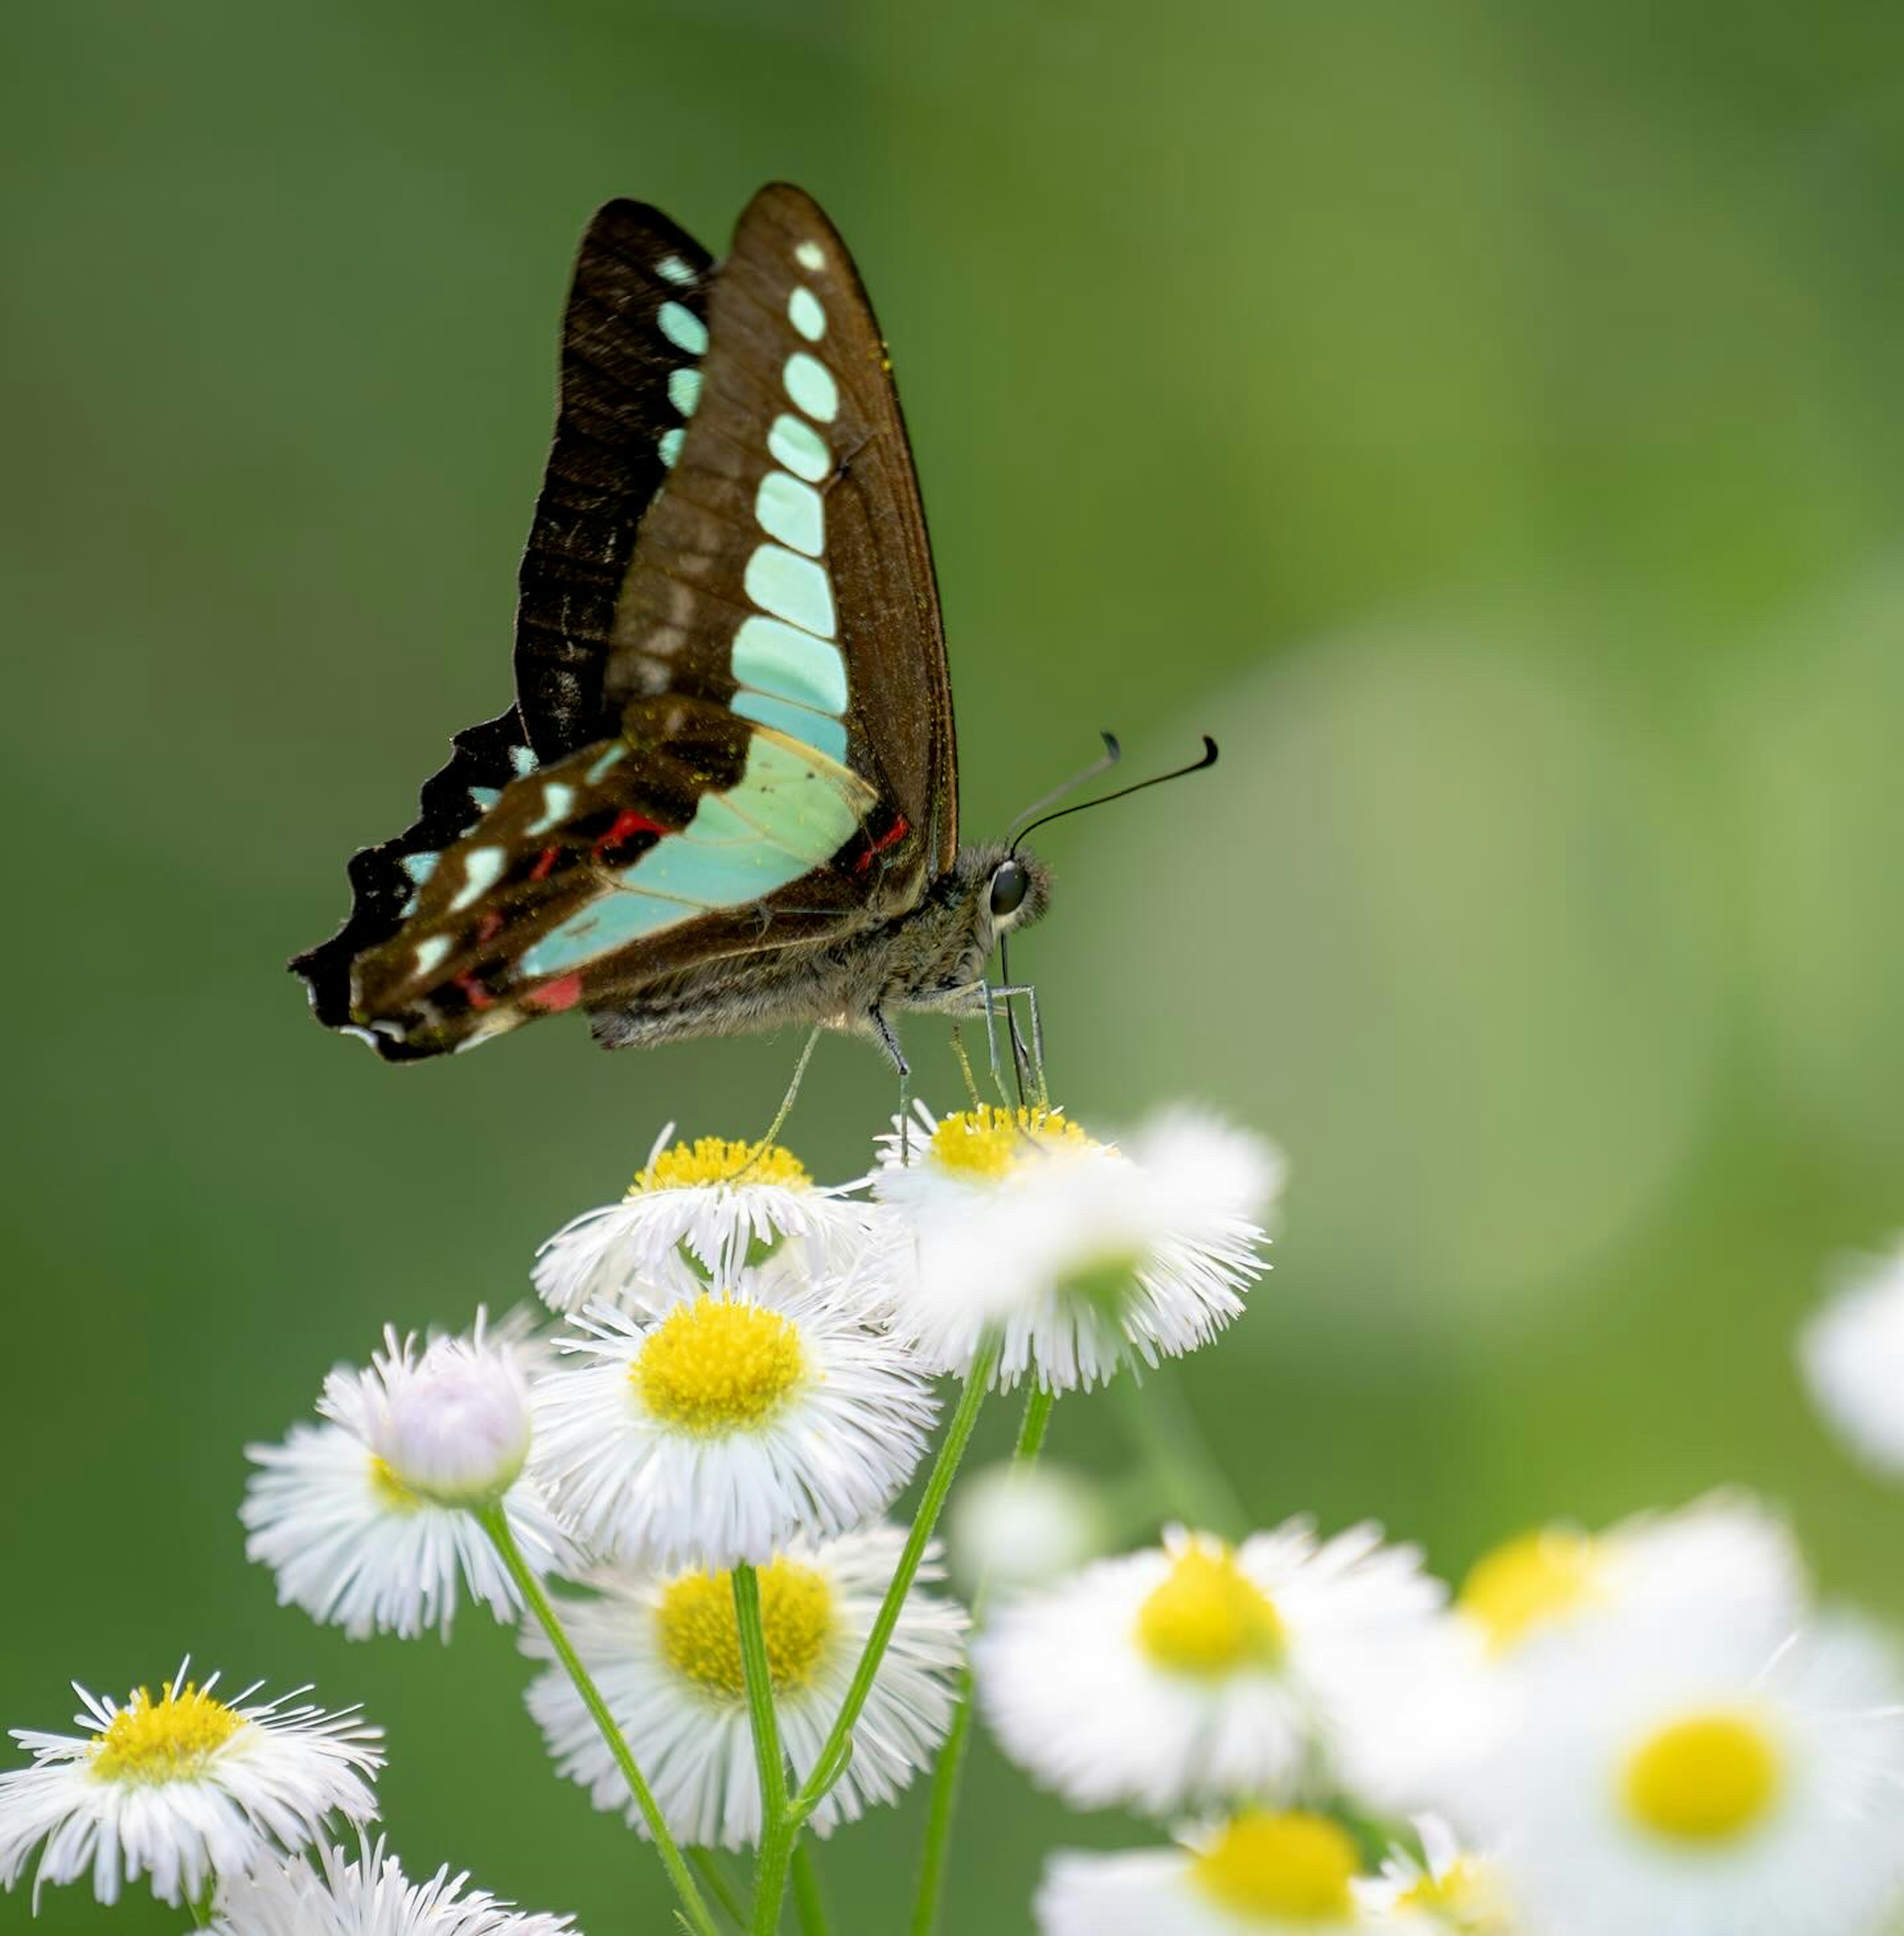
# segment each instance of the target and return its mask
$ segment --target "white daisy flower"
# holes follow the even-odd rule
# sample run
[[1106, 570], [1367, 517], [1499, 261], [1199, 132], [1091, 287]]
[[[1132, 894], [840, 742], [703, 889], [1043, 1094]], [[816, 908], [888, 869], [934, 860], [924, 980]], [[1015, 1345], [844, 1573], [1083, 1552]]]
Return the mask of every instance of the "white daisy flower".
[[573, 1314], [594, 1305], [658, 1314], [678, 1297], [732, 1284], [744, 1268], [787, 1246], [799, 1251], [812, 1275], [887, 1275], [903, 1233], [889, 1212], [848, 1193], [863, 1187], [864, 1178], [836, 1187], [816, 1187], [801, 1162], [784, 1148], [709, 1137], [669, 1145], [674, 1126], [668, 1124], [621, 1202], [588, 1211], [566, 1225], [538, 1250], [533, 1272], [536, 1291], [553, 1310]]
[[536, 1361], [536, 1348], [506, 1324], [470, 1339], [436, 1339], [422, 1352], [391, 1332], [368, 1369], [340, 1366], [329, 1376], [319, 1405], [328, 1422], [295, 1426], [282, 1444], [246, 1447], [255, 1466], [240, 1511], [249, 1557], [275, 1571], [280, 1604], [290, 1604], [358, 1638], [381, 1631], [412, 1638], [434, 1626], [448, 1636], [462, 1590], [503, 1620], [514, 1620], [520, 1597], [479, 1523], [463, 1505], [444, 1502], [467, 1490], [479, 1497], [508, 1477], [500, 1503], [524, 1559], [539, 1573], [573, 1565], [575, 1550], [521, 1462], [527, 1441], [527, 1373]]
[[212, 1878], [241, 1872], [271, 1854], [315, 1839], [334, 1810], [358, 1825], [375, 1817], [377, 1806], [367, 1780], [382, 1765], [382, 1730], [363, 1724], [354, 1710], [333, 1714], [310, 1705], [288, 1706], [304, 1689], [267, 1702], [252, 1702], [256, 1683], [226, 1702], [214, 1696], [216, 1674], [195, 1685], [184, 1663], [156, 1700], [142, 1687], [123, 1705], [74, 1685], [82, 1703], [79, 1736], [11, 1731], [34, 1759], [30, 1767], [0, 1773], [0, 1883], [11, 1889], [35, 1848], [44, 1844], [34, 1880], [35, 1908], [43, 1884], [65, 1883], [91, 1869], [95, 1893], [103, 1903], [116, 1901], [122, 1882], [147, 1874], [159, 1898], [172, 1904], [201, 1899]]
[[[760, 1821], [757, 1780], [730, 1574], [692, 1571], [671, 1575], [612, 1572], [591, 1579], [600, 1597], [564, 1605], [563, 1621], [644, 1773], [671, 1832], [685, 1843], [739, 1849], [757, 1841]], [[836, 1718], [905, 1542], [900, 1531], [882, 1523], [826, 1544], [793, 1546], [757, 1575], [779, 1731], [797, 1783], [809, 1774]], [[848, 1769], [809, 1819], [821, 1835], [896, 1796], [932, 1758], [949, 1726], [966, 1618], [960, 1608], [915, 1587], [908, 1593], [855, 1732]], [[557, 1669], [537, 1677], [525, 1697], [561, 1773], [587, 1788], [597, 1807], [621, 1813], [646, 1832], [618, 1770], [567, 1675]], [[525, 1650], [549, 1659], [543, 1636], [527, 1631]], [[929, 1556], [920, 1579], [940, 1577]]]
[[1056, 1391], [1102, 1382], [1133, 1360], [1151, 1365], [1204, 1345], [1242, 1311], [1242, 1293], [1263, 1269], [1259, 1218], [1281, 1186], [1281, 1158], [1257, 1139], [1184, 1112], [1164, 1116], [1116, 1148], [1093, 1140], [1056, 1109], [1000, 1110], [987, 1105], [940, 1119], [919, 1108], [924, 1139], [887, 1136], [874, 1186], [881, 1197], [907, 1213], [914, 1239], [914, 1268], [896, 1293], [893, 1323], [934, 1369], [965, 1375], [987, 1333], [1002, 1333], [997, 1382], [1008, 1387], [1029, 1372]]
[[221, 1882], [213, 1936], [571, 1936], [574, 1925], [568, 1916], [521, 1913], [483, 1891], [464, 1892], [470, 1877], [443, 1866], [428, 1880], [413, 1884], [380, 1838], [373, 1846], [361, 1844], [355, 1861], [328, 1844], [318, 1851], [316, 1866], [301, 1856]]
[[1414, 1825], [1422, 1850], [1419, 1860], [1411, 1852], [1397, 1849], [1384, 1861], [1379, 1874], [1354, 1884], [1357, 1900], [1374, 1909], [1412, 1912], [1423, 1920], [1426, 1930], [1468, 1936], [1517, 1936], [1522, 1926], [1512, 1910], [1507, 1877], [1498, 1859], [1464, 1850], [1451, 1827], [1440, 1816], [1422, 1817]]
[[1164, 1548], [1095, 1562], [1069, 1581], [1007, 1605], [974, 1645], [981, 1708], [1008, 1755], [1041, 1783], [1080, 1808], [1123, 1805], [1160, 1817], [1244, 1798], [1289, 1801], [1334, 1782], [1371, 1796], [1420, 1798], [1425, 1765], [1435, 1768], [1448, 1710], [1467, 1686], [1439, 1584], [1422, 1573], [1414, 1549], [1383, 1546], [1378, 1528], [1359, 1526], [1319, 1545], [1307, 1522], [1293, 1521], [1232, 1549], [1213, 1538], [1172, 1530]]
[[1108, 1515], [1100, 1490], [1086, 1475], [1042, 1459], [1029, 1466], [1003, 1461], [961, 1476], [947, 1513], [947, 1541], [954, 1577], [966, 1590], [975, 1590], [981, 1580], [1001, 1592], [1041, 1584], [1067, 1574], [1104, 1552], [1111, 1543]]
[[1035, 1905], [1040, 1936], [1317, 1936], [1317, 1932], [1383, 1931], [1431, 1936], [1432, 1926], [1412, 1914], [1360, 1900], [1355, 1886], [1360, 1862], [1354, 1841], [1337, 1822], [1315, 1814], [1253, 1810], [1238, 1816], [1212, 1832], [1188, 1836], [1179, 1847], [1102, 1854], [1059, 1850], [1049, 1859]]
[[1531, 1928], [1564, 1928], [1568, 1936], [1623, 1936], [1656, 1930], [1679, 1936], [1840, 1936], [1870, 1929], [1904, 1883], [1904, 1686], [1895, 1658], [1861, 1628], [1823, 1623], [1768, 1653], [1758, 1632], [1706, 1623], [1613, 1623], [1547, 1653], [1531, 1677], [1521, 1728], [1473, 1783], [1468, 1810], [1494, 1838]]
[[1814, 1401], [1845, 1441], [1872, 1470], [1894, 1478], [1904, 1477], [1904, 1242], [1883, 1259], [1863, 1260], [1852, 1269], [1833, 1297], [1813, 1316], [1800, 1335], [1800, 1358]]
[[1734, 1627], [1750, 1621], [1770, 1646], [1802, 1618], [1810, 1598], [1805, 1565], [1785, 1523], [1747, 1495], [1729, 1493], [1711, 1496], [1673, 1513], [1637, 1515], [1594, 1535], [1566, 1525], [1547, 1526], [1503, 1543], [1474, 1563], [1456, 1596], [1456, 1611], [1495, 1659], [1517, 1660], [1534, 1649], [1611, 1617], [1673, 1623], [1717, 1618]]
[[927, 1384], [902, 1343], [869, 1325], [828, 1286], [772, 1265], [742, 1273], [731, 1290], [681, 1299], [658, 1317], [593, 1306], [557, 1344], [570, 1359], [536, 1381], [536, 1435], [532, 1465], [558, 1511], [593, 1550], [624, 1563], [666, 1568], [763, 1564], [792, 1538], [838, 1535], [882, 1512], [903, 1487], [925, 1448], [935, 1407]]

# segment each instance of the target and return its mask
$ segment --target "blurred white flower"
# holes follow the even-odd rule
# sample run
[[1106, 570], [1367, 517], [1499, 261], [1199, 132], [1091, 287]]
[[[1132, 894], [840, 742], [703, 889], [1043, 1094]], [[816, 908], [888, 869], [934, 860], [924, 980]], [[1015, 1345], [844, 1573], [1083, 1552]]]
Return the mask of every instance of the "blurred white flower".
[[1455, 1932], [1455, 1936], [1517, 1936], [1522, 1926], [1513, 1912], [1506, 1875], [1497, 1858], [1464, 1850], [1453, 1831], [1442, 1818], [1431, 1815], [1422, 1817], [1414, 1825], [1422, 1846], [1422, 1859], [1398, 1849], [1385, 1860], [1378, 1876], [1358, 1880], [1354, 1887], [1358, 1900], [1373, 1909], [1413, 1913], [1430, 1931]]
[[1353, 1841], [1336, 1822], [1314, 1814], [1252, 1810], [1203, 1833], [1189, 1833], [1177, 1847], [1104, 1854], [1059, 1850], [1049, 1859], [1035, 1904], [1040, 1936], [1317, 1936], [1317, 1932], [1383, 1931], [1431, 1936], [1434, 1926], [1409, 1913], [1361, 1900], [1355, 1886], [1359, 1863]]
[[483, 1891], [464, 1892], [469, 1877], [441, 1867], [428, 1880], [413, 1884], [380, 1839], [373, 1845], [361, 1844], [355, 1860], [328, 1844], [316, 1852], [316, 1867], [301, 1855], [221, 1882], [213, 1936], [571, 1936], [574, 1926], [568, 1916], [521, 1913]]
[[1728, 1492], [1709, 1496], [1673, 1512], [1635, 1515], [1593, 1535], [1567, 1525], [1549, 1526], [1510, 1539], [1485, 1554], [1469, 1571], [1456, 1597], [1456, 1611], [1495, 1659], [1513, 1662], [1579, 1630], [1614, 1618], [1668, 1623], [1712, 1622], [1757, 1632], [1769, 1647], [1803, 1617], [1811, 1593], [1804, 1562], [1785, 1522], [1748, 1495]]
[[1261, 1218], [1281, 1186], [1281, 1158], [1258, 1139], [1183, 1112], [1163, 1115], [1117, 1148], [1094, 1141], [1056, 1109], [975, 1109], [938, 1119], [920, 1106], [923, 1139], [886, 1136], [874, 1184], [880, 1197], [905, 1212], [914, 1233], [914, 1267], [896, 1290], [893, 1323], [934, 1369], [965, 1375], [987, 1333], [1002, 1333], [997, 1382], [1008, 1387], [1029, 1373], [1054, 1391], [1102, 1383], [1134, 1360], [1150, 1366], [1204, 1344], [1243, 1310], [1242, 1293], [1262, 1270]]
[[903, 1236], [895, 1218], [877, 1205], [850, 1196], [865, 1179], [831, 1189], [814, 1187], [803, 1165], [786, 1148], [709, 1137], [669, 1146], [674, 1125], [668, 1125], [621, 1201], [591, 1210], [572, 1220], [538, 1250], [533, 1272], [536, 1291], [553, 1310], [573, 1314], [594, 1305], [656, 1314], [679, 1297], [733, 1285], [745, 1267], [790, 1245], [816, 1277], [854, 1275], [869, 1288], [890, 1276], [892, 1259]]
[[[645, 1775], [672, 1834], [688, 1844], [744, 1848], [758, 1840], [760, 1799], [730, 1574], [692, 1571], [671, 1576], [615, 1571], [591, 1577], [597, 1598], [563, 1604], [563, 1621]], [[810, 1774], [841, 1705], [905, 1541], [897, 1529], [880, 1524], [825, 1544], [793, 1545], [757, 1575], [780, 1732], [797, 1783]], [[950, 1723], [966, 1618], [956, 1604], [914, 1587], [908, 1595], [855, 1732], [848, 1768], [810, 1820], [821, 1835], [896, 1796], [932, 1759]], [[558, 1668], [537, 1677], [526, 1697], [560, 1772], [587, 1788], [597, 1807], [623, 1813], [631, 1826], [646, 1832], [624, 1781], [567, 1676]], [[524, 1650], [540, 1659], [551, 1657], [540, 1632], [525, 1630]], [[929, 1556], [920, 1579], [939, 1577]]]
[[975, 1590], [982, 1579], [998, 1591], [1041, 1584], [1067, 1574], [1104, 1551], [1109, 1541], [1108, 1519], [1099, 1490], [1086, 1475], [1042, 1460], [1026, 1466], [1003, 1461], [961, 1477], [947, 1514], [947, 1544], [954, 1577], [965, 1590]]
[[778, 1261], [742, 1274], [730, 1291], [682, 1299], [657, 1317], [593, 1307], [557, 1345], [570, 1358], [536, 1381], [536, 1435], [531, 1464], [557, 1510], [594, 1550], [627, 1564], [667, 1568], [765, 1563], [790, 1539], [836, 1536], [883, 1511], [905, 1484], [923, 1451], [935, 1408], [927, 1384], [902, 1344], [863, 1322], [860, 1311]]
[[1891, 1654], [1864, 1629], [1824, 1623], [1769, 1651], [1753, 1623], [1730, 1627], [1724, 1620], [1608, 1623], [1547, 1650], [1528, 1667], [1520, 1725], [1472, 1782], [1464, 1813], [1498, 1851], [1530, 1928], [1589, 1936], [1670, 1930], [1674, 1936], [1842, 1936], [1869, 1929], [1904, 1883], [1904, 1686]]
[[1904, 1478], [1904, 1243], [1884, 1258], [1864, 1260], [1854, 1268], [1833, 1296], [1808, 1322], [1800, 1336], [1800, 1360], [1816, 1405], [1846, 1443], [1872, 1469], [1892, 1478]]
[[1319, 1544], [1307, 1522], [1295, 1521], [1231, 1548], [1213, 1538], [1173, 1531], [1163, 1548], [1096, 1562], [1068, 1581], [1007, 1605], [974, 1645], [981, 1709], [1008, 1754], [1038, 1781], [1080, 1808], [1122, 1805], [1160, 1817], [1247, 1800], [1292, 1801], [1329, 1780], [1371, 1798], [1419, 1800], [1445, 1753], [1447, 1729], [1472, 1721], [1464, 1650], [1441, 1609], [1444, 1590], [1422, 1571], [1415, 1549], [1383, 1546], [1378, 1528], [1359, 1526]]
[[241, 1509], [248, 1557], [274, 1570], [281, 1604], [295, 1604], [320, 1622], [341, 1626], [352, 1638], [386, 1631], [407, 1638], [437, 1626], [448, 1636], [462, 1588], [500, 1619], [514, 1620], [520, 1598], [481, 1526], [464, 1506], [425, 1494], [419, 1480], [454, 1493], [460, 1482], [481, 1492], [512, 1472], [500, 1504], [526, 1562], [539, 1573], [573, 1565], [576, 1552], [522, 1464], [518, 1444], [527, 1444], [526, 1382], [539, 1350], [507, 1323], [470, 1339], [435, 1339], [419, 1357], [414, 1343], [387, 1332], [385, 1349], [366, 1369], [341, 1366], [330, 1375], [319, 1405], [327, 1423], [295, 1425], [283, 1444], [246, 1447], [255, 1466]]
[[149, 1875], [154, 1894], [172, 1905], [201, 1899], [213, 1877], [232, 1875], [316, 1838], [334, 1810], [357, 1825], [375, 1818], [377, 1805], [367, 1780], [383, 1765], [381, 1730], [364, 1725], [353, 1710], [333, 1714], [310, 1705], [287, 1706], [302, 1689], [269, 1702], [253, 1702], [255, 1683], [226, 1702], [215, 1697], [216, 1674], [195, 1685], [183, 1662], [157, 1699], [141, 1688], [122, 1705], [74, 1686], [82, 1704], [77, 1737], [12, 1729], [14, 1738], [34, 1756], [32, 1766], [0, 1773], [0, 1883], [11, 1890], [35, 1847], [45, 1845], [35, 1875], [35, 1903], [44, 1883], [63, 1883], [91, 1869], [95, 1895], [104, 1903], [116, 1901], [123, 1881]]

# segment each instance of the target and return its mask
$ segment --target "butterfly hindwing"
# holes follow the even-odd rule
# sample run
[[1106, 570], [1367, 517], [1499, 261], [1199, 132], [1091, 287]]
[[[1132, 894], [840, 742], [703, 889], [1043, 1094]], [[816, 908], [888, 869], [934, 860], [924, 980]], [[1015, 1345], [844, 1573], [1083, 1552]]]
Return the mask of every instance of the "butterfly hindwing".
[[[834, 869], [836, 856], [865, 849], [864, 825], [878, 804], [865, 782], [804, 743], [705, 702], [673, 696], [642, 703], [643, 744], [624, 738], [585, 749], [509, 788], [474, 833], [444, 853], [423, 884], [414, 912], [395, 936], [359, 957], [355, 969], [357, 1018], [427, 1053], [463, 1045], [542, 1013], [612, 1006], [651, 982], [714, 955], [811, 938], [834, 929], [855, 897], [852, 876]], [[807, 906], [772, 909], [775, 892], [801, 880], [821, 894]]]
[[[419, 816], [409, 828], [387, 842], [358, 851], [348, 865], [353, 902], [346, 921], [334, 936], [294, 959], [289, 966], [307, 982], [314, 1014], [328, 1027], [352, 1027], [352, 966], [356, 958], [398, 931], [419, 902], [421, 889], [444, 852], [476, 827], [513, 781], [533, 770], [537, 762], [513, 706], [507, 712], [456, 734], [449, 760], [421, 788]], [[380, 1053], [391, 1059], [415, 1053], [388, 1036], [373, 1036]]]

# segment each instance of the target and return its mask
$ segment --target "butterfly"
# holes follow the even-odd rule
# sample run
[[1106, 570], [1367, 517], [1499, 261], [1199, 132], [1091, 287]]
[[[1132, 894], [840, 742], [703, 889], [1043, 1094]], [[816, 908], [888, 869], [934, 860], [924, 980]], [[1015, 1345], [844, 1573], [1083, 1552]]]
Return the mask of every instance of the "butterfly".
[[850, 255], [815, 201], [793, 186], [772, 185], [752, 198], [721, 264], [656, 209], [621, 199], [599, 210], [582, 240], [563, 328], [559, 419], [520, 575], [511, 708], [455, 736], [449, 762], [423, 785], [416, 822], [348, 864], [353, 904], [338, 933], [293, 960], [318, 1018], [400, 1061], [465, 1049], [538, 1018], [579, 1008], [609, 1048], [804, 1024], [870, 1037], [905, 1075], [896, 1013], [991, 1014], [987, 966], [996, 941], [1046, 911], [1051, 880], [1035, 855], [1003, 844], [960, 845], [954, 722], [939, 601], [917, 478], [884, 343]]

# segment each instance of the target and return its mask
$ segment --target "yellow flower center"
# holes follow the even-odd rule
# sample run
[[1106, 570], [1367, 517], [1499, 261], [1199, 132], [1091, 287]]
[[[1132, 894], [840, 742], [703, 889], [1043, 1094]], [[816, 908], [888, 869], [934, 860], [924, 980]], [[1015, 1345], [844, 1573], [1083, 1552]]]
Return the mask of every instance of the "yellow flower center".
[[1138, 1616], [1138, 1638], [1145, 1651], [1161, 1665], [1192, 1674], [1221, 1674], [1250, 1664], [1273, 1664], [1280, 1656], [1286, 1638], [1284, 1626], [1272, 1602], [1238, 1567], [1229, 1549], [1219, 1544], [1198, 1541], [1178, 1554], [1170, 1571], [1144, 1601]]
[[1642, 1745], [1627, 1763], [1621, 1788], [1628, 1813], [1644, 1826], [1675, 1841], [1707, 1843], [1730, 1838], [1758, 1824], [1772, 1807], [1781, 1783], [1777, 1747], [1760, 1722], [1737, 1713], [1714, 1712], [1689, 1716], [1658, 1731]]
[[1540, 1625], [1559, 1620], [1591, 1603], [1599, 1596], [1602, 1557], [1596, 1542], [1582, 1533], [1558, 1527], [1537, 1529], [1510, 1540], [1486, 1553], [1470, 1569], [1458, 1596], [1457, 1606], [1483, 1629], [1494, 1653], [1507, 1653]]
[[1343, 1828], [1325, 1817], [1301, 1813], [1274, 1813], [1253, 1810], [1235, 1818], [1209, 1849], [1194, 1858], [1191, 1871], [1196, 1883], [1216, 1901], [1244, 1916], [1322, 1925], [1350, 1921], [1354, 1913], [1350, 1882], [1358, 1867], [1355, 1844]]
[[929, 1144], [929, 1157], [945, 1169], [969, 1179], [998, 1181], [1011, 1174], [1028, 1156], [1064, 1148], [1081, 1151], [1093, 1146], [1092, 1139], [1059, 1110], [1041, 1106], [1010, 1110], [983, 1103], [973, 1110], [950, 1114], [940, 1121]]
[[647, 1410], [654, 1417], [694, 1435], [714, 1435], [758, 1426], [777, 1411], [806, 1375], [805, 1357], [798, 1329], [787, 1318], [776, 1312], [710, 1294], [694, 1296], [676, 1304], [647, 1339], [630, 1367], [629, 1375]]
[[811, 1178], [802, 1163], [784, 1147], [711, 1137], [677, 1144], [658, 1153], [636, 1177], [627, 1193], [631, 1196], [657, 1190], [706, 1187], [726, 1183], [774, 1184], [796, 1189], [810, 1187]]
[[407, 1512], [416, 1510], [423, 1502], [419, 1496], [397, 1477], [385, 1459], [373, 1454], [369, 1461], [370, 1484], [378, 1505], [387, 1511]]
[[[745, 1699], [745, 1679], [730, 1573], [684, 1575], [665, 1588], [656, 1616], [664, 1657], [676, 1673], [706, 1692], [737, 1703]], [[835, 1631], [832, 1590], [821, 1573], [782, 1559], [757, 1571], [767, 1656], [774, 1689], [780, 1694], [808, 1685]]]
[[1473, 1936], [1490, 1936], [1490, 1932], [1506, 1931], [1510, 1927], [1506, 1897], [1494, 1865], [1463, 1856], [1452, 1862], [1440, 1877], [1425, 1874], [1397, 1899], [1396, 1907], [1427, 1912]]
[[248, 1723], [237, 1712], [189, 1683], [180, 1691], [168, 1682], [161, 1699], [154, 1702], [148, 1689], [141, 1687], [94, 1739], [97, 1745], [89, 1771], [98, 1778], [153, 1783], [195, 1778], [201, 1774], [215, 1753]]

